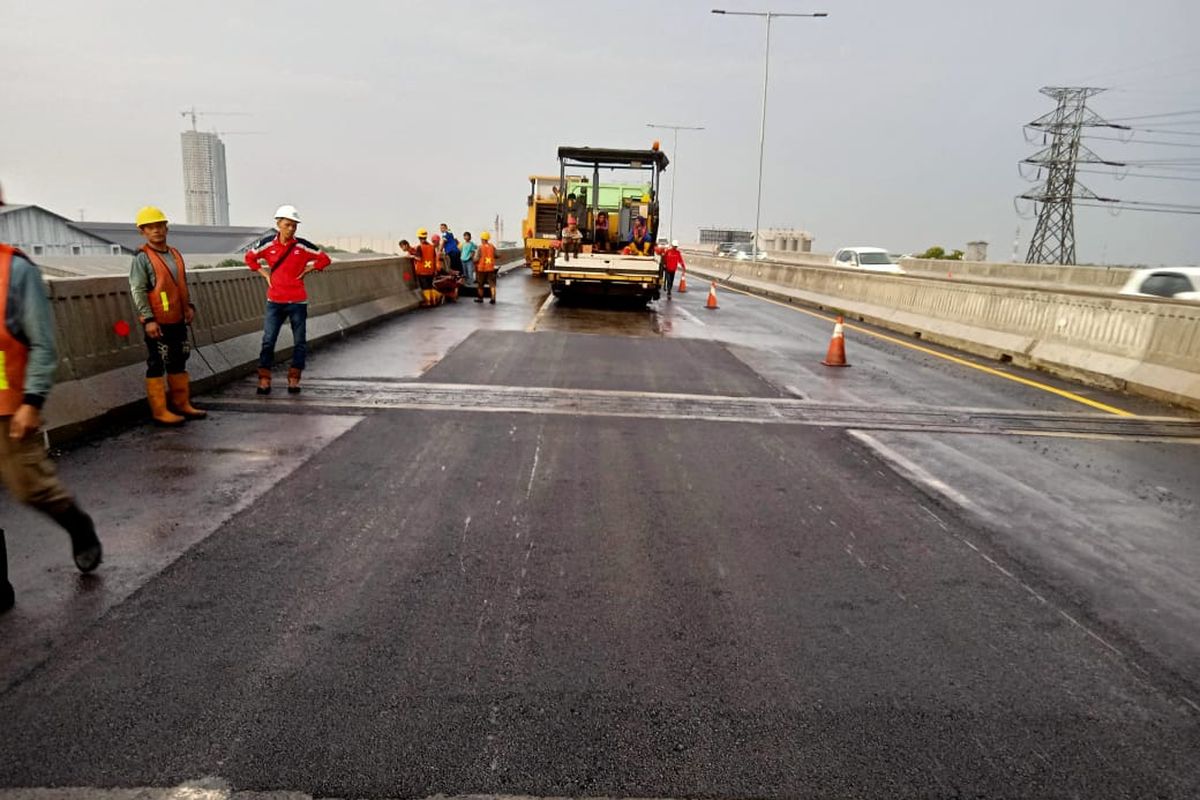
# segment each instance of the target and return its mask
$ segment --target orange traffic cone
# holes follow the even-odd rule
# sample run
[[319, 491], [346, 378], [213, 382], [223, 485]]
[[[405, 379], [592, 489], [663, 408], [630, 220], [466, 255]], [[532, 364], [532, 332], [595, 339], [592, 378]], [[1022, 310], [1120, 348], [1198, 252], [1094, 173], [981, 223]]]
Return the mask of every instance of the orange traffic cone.
[[680, 280], [679, 285], [677, 289], [678, 293], [687, 293], [686, 274], [686, 267], [680, 267]]
[[710, 289], [705, 308], [707, 309], [714, 310], [718, 308], [716, 293], [716, 282], [715, 280], [711, 282]]
[[821, 363], [826, 366], [835, 367], [846, 367], [851, 366], [846, 362], [844, 331], [844, 318], [839, 315], [836, 320], [826, 358]]

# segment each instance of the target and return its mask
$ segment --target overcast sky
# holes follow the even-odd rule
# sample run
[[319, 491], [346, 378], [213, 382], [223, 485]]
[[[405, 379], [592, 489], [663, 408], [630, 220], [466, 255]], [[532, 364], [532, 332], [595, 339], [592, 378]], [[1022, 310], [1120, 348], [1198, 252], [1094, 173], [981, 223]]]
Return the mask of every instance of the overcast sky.
[[[557, 145], [641, 147], [659, 134], [677, 169], [676, 237], [694, 241], [700, 225], [752, 226], [762, 83], [763, 21], [710, 14], [713, 2], [410, 2], [167, 2], [0, 0], [5, 51], [0, 80], [5, 111], [0, 130], [0, 175], [9, 203], [37, 203], [71, 217], [121, 221], [149, 202], [184, 221], [180, 142], [185, 107], [249, 115], [200, 117], [201, 129], [264, 132], [226, 138], [232, 223], [264, 226], [280, 202], [299, 206], [308, 236], [400, 236], [447, 219], [456, 230], [481, 230], [501, 213], [510, 236], [518, 234], [529, 173], [556, 172]], [[1022, 258], [1035, 222], [1018, 217], [1012, 198], [1027, 189], [1016, 163], [1039, 148], [1026, 142], [1021, 126], [1054, 107], [1038, 88], [1048, 85], [1113, 86], [1090, 103], [1101, 116], [1123, 117], [1200, 109], [1200, 4], [1192, 0], [820, 0], [724, 0], [729, 10], [829, 11], [830, 18], [777, 20], [773, 26], [762, 225], [808, 229], [822, 252], [847, 244], [878, 245], [900, 253], [987, 239], [991, 260], [1008, 260], [1019, 224]], [[1200, 263], [1200, 216], [1076, 210], [1079, 260], [1112, 263]], [[1098, 195], [1200, 206], [1200, 166], [1165, 165], [1158, 173], [1189, 181], [1080, 175]], [[1137, 134], [1187, 147], [1092, 140], [1093, 150], [1116, 160], [1200, 159], [1200, 115], [1158, 118], [1179, 135]], [[649, 122], [703, 125], [706, 131], [681, 133], [678, 153]]]

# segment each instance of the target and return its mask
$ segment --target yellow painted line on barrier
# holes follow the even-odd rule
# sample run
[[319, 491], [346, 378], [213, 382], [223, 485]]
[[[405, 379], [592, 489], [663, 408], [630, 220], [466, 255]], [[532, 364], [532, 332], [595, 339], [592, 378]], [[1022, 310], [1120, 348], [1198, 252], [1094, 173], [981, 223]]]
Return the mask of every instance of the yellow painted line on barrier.
[[[1046, 384], [982, 365], [898, 338], [881, 333], [849, 323], [845, 323], [846, 328], [966, 367], [1033, 388], [1082, 404], [1113, 415], [1128, 417], [1137, 416], [1131, 412]], [[773, 304], [831, 322], [835, 321], [834, 317], [791, 304], [781, 302], [729, 286], [724, 284], [723, 288], [761, 301]]]

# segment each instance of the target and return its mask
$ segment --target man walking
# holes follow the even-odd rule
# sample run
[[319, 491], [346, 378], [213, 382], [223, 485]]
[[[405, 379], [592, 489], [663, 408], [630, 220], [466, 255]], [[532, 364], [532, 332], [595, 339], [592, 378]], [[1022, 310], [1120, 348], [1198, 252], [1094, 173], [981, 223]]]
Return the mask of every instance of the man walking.
[[682, 253], [679, 249], [679, 244], [678, 240], [672, 240], [669, 249], [663, 254], [663, 262], [667, 291], [667, 298], [671, 298], [676, 271], [681, 267], [686, 268]]
[[477, 290], [476, 303], [483, 303], [485, 288], [490, 287], [491, 298], [490, 303], [495, 305], [497, 280], [495, 247], [490, 243], [490, 233], [485, 231], [480, 235], [481, 241], [477, 271]]
[[289, 394], [299, 394], [302, 371], [306, 364], [306, 326], [308, 307], [305, 279], [311, 272], [323, 270], [332, 260], [313, 243], [295, 236], [300, 220], [295, 206], [283, 205], [275, 213], [277, 234], [264, 237], [246, 253], [245, 260], [250, 269], [264, 275], [268, 285], [262, 344], [258, 365], [258, 394], [270, 394], [275, 345], [284, 320], [290, 321], [293, 338], [293, 353], [287, 377]]
[[[0, 477], [17, 500], [44, 512], [67, 531], [71, 538], [74, 563], [82, 573], [92, 572], [102, 563], [102, 549], [91, 518], [80, 509], [58, 478], [38, 431], [41, 425], [40, 410], [53, 383], [57, 360], [51, 309], [39, 269], [22, 252], [7, 244], [0, 243]], [[4, 536], [0, 530], [0, 614], [15, 604], [15, 592], [9, 580]]]
[[413, 249], [414, 269], [422, 296], [421, 305], [427, 307], [436, 305], [435, 297], [436, 293], [433, 287], [434, 277], [438, 270], [437, 263], [438, 257], [437, 248], [428, 239], [428, 233], [426, 229], [422, 228], [417, 231], [418, 243]]
[[137, 212], [135, 223], [146, 242], [133, 258], [129, 274], [130, 295], [143, 330], [147, 351], [146, 390], [152, 418], [157, 425], [178, 426], [186, 421], [205, 418], [208, 413], [194, 407], [190, 401], [190, 379], [185, 367], [189, 356], [188, 326], [193, 320], [195, 308], [190, 299], [184, 260], [180, 252], [168, 244], [168, 220], [161, 210], [147, 205]]

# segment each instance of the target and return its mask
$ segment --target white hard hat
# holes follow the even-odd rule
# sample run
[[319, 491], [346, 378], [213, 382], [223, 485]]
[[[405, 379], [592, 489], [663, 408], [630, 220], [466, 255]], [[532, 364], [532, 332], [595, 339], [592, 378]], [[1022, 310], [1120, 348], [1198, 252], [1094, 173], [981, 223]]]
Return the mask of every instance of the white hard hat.
[[297, 209], [292, 205], [282, 205], [276, 210], [274, 217], [276, 219], [282, 218], [291, 220], [297, 223], [301, 222]]
[[679, 248], [679, 241], [677, 240], [672, 240], [671, 242], [671, 246], [675, 248]]

